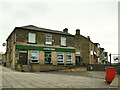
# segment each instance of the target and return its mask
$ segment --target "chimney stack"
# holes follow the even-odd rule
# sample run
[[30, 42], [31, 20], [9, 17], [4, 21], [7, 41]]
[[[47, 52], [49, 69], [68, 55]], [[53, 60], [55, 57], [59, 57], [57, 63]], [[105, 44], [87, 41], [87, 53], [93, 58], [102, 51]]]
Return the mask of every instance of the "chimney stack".
[[80, 29], [76, 29], [76, 35], [80, 35]]
[[68, 33], [68, 29], [66, 28], [64, 29], [63, 30], [64, 33]]
[[90, 36], [87, 36], [87, 39], [90, 40]]

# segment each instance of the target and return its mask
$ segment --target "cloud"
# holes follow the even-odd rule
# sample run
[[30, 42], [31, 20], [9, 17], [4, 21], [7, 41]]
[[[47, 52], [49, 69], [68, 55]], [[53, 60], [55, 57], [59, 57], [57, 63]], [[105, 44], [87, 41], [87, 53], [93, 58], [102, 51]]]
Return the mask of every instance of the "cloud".
[[[90, 36], [92, 41], [100, 43], [102, 47], [103, 47], [111, 52], [115, 52], [117, 48], [117, 41], [115, 40], [113, 41], [114, 38], [117, 38], [116, 33], [117, 35], [117, 12], [118, 12], [117, 8], [117, 4], [116, 0], [115, 1], [111, 0], [112, 2], [98, 0], [99, 2], [92, 0], [94, 1], [85, 0], [86, 1], [82, 2], [84, 0], [79, 1], [76, 1], [76, 2], [72, 0], [68, 1], [65, 0], [63, 1], [58, 0], [58, 2], [53, 0], [51, 2], [47, 0], [43, 1], [29, 0], [31, 1], [23, 1], [19, 0], [19, 2], [15, 1], [9, 1], [5, 2], [6, 1], [2, 2], [0, 2], [0, 13], [1, 11], [0, 17], [2, 17], [0, 21], [0, 30], [2, 30], [2, 32], [0, 32], [1, 37], [0, 44], [1, 45], [12, 31], [16, 26], [24, 26], [30, 24], [31, 24], [35, 25], [39, 27], [48, 28], [56, 30], [63, 30], [63, 28], [68, 28], [70, 33], [73, 34], [74, 34], [76, 29], [80, 29], [81, 34], [85, 36]], [[112, 51], [111, 49], [111, 45], [109, 46], [107, 45], [114, 42], [114, 47], [115, 47]]]

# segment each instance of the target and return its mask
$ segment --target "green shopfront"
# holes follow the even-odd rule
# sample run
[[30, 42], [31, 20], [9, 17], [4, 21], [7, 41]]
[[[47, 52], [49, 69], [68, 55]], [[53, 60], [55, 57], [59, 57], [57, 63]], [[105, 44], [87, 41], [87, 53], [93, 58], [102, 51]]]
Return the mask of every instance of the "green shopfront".
[[59, 47], [54, 47], [38, 46], [34, 46], [20, 45], [16, 45], [16, 63], [20, 63], [24, 65], [27, 65], [28, 63], [35, 64], [43, 64], [58, 65], [75, 65], [75, 50], [74, 48], [62, 47], [63, 48]]

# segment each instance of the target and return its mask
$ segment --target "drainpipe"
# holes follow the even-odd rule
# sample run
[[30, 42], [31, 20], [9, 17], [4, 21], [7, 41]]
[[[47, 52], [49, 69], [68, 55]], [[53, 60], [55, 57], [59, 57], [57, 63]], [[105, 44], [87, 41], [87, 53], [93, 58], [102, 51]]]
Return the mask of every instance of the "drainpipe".
[[110, 67], [111, 65], [111, 53], [109, 54], [110, 60]]

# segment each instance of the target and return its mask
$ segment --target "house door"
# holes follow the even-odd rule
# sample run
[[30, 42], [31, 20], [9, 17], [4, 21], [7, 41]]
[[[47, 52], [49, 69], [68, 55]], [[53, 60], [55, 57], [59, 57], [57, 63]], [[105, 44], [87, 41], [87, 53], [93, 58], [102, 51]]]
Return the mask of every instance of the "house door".
[[25, 65], [27, 65], [27, 59], [28, 55], [27, 51], [21, 51], [20, 50], [19, 55], [20, 64]]
[[45, 52], [45, 63], [47, 64], [51, 64], [52, 63], [51, 58], [51, 52]]

